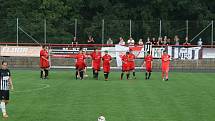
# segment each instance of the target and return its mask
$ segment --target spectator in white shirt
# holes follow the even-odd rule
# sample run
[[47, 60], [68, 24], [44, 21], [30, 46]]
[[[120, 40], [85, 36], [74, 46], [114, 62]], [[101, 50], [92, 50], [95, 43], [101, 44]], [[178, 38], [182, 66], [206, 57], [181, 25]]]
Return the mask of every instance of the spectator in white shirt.
[[119, 39], [119, 45], [125, 45], [125, 42], [121, 36]]
[[127, 43], [129, 46], [133, 46], [135, 43], [134, 39], [131, 37], [130, 37], [127, 42]]
[[107, 44], [113, 44], [113, 41], [110, 37], [107, 41]]
[[144, 44], [142, 39], [139, 39], [139, 40], [138, 44], [141, 45], [143, 45]]

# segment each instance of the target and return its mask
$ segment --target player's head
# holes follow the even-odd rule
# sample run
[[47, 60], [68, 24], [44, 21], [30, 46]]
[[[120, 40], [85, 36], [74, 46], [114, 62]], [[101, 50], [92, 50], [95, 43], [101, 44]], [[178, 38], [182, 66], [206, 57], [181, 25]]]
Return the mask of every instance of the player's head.
[[132, 53], [132, 49], [129, 49], [129, 52]]
[[150, 51], [147, 51], [147, 55], [150, 55]]
[[98, 48], [94, 48], [94, 50], [97, 54], [98, 52]]
[[98, 49], [96, 48], [92, 49], [95, 51]]
[[79, 53], [83, 53], [83, 48], [81, 46], [79, 49]]
[[106, 53], [104, 54], [108, 54], [108, 51], [107, 50], [103, 51]]
[[163, 54], [167, 54], [167, 51], [165, 50], [164, 49]]
[[8, 63], [6, 61], [2, 61], [2, 69], [7, 69], [7, 67]]
[[46, 49], [46, 45], [42, 45], [42, 49]]
[[127, 50], [126, 55], [129, 55], [129, 52]]

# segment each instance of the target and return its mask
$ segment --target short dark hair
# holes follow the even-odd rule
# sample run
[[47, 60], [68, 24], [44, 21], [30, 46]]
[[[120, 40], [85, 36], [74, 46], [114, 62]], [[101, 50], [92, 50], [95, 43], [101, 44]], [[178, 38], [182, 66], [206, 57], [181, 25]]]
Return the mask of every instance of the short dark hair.
[[2, 61], [2, 66], [4, 63], [8, 63], [6, 61]]
[[79, 51], [82, 51], [84, 49], [81, 47], [80, 46]]
[[150, 54], [150, 51], [147, 51], [147, 54]]
[[46, 46], [47, 45], [42, 45], [43, 50]]

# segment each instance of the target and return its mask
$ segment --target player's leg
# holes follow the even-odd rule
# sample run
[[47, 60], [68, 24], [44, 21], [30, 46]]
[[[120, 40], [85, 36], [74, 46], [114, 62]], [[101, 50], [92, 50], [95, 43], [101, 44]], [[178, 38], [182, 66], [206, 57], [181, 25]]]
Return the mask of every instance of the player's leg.
[[108, 79], [108, 72], [104, 72], [104, 77], [106, 82]]
[[152, 69], [150, 66], [148, 69], [148, 77], [146, 78], [150, 79], [151, 75]]
[[149, 71], [148, 79], [150, 79], [151, 75], [151, 71]]
[[99, 70], [96, 69], [95, 72], [95, 79], [98, 80]]
[[6, 107], [5, 100], [2, 100], [1, 103], [1, 107], [3, 118], [7, 118], [8, 116], [6, 111]]
[[79, 67], [80, 66], [76, 65], [76, 74], [75, 72], [76, 81], [78, 79], [79, 71], [79, 69], [78, 71]]
[[80, 69], [79, 72], [81, 81], [82, 79], [83, 81], [84, 73], [84, 69]]
[[133, 71], [133, 78], [136, 79], [135, 69], [133, 67], [132, 73]]
[[45, 79], [47, 79], [48, 75], [48, 69], [46, 69], [48, 68], [44, 69], [45, 75]]
[[162, 76], [163, 82], [165, 80], [165, 76], [166, 68], [163, 64], [162, 67]]
[[43, 79], [43, 69], [41, 68], [40, 74], [40, 78]]
[[130, 71], [127, 71], [126, 74], [127, 81], [128, 80], [130, 75]]
[[170, 71], [166, 70], [166, 79], [164, 80], [168, 81], [168, 72]]
[[148, 72], [146, 68], [145, 77], [146, 81], [148, 78]]
[[93, 68], [93, 78], [97, 77], [95, 75], [95, 70]]
[[120, 80], [122, 80], [124, 75], [124, 70], [122, 70]]
[[1, 109], [3, 117], [4, 118], [8, 118], [8, 116], [6, 110], [6, 105], [9, 101], [9, 90], [3, 90], [0, 92], [1, 94], [0, 93], [1, 99]]
[[83, 76], [88, 77], [87, 72], [87, 67], [85, 63], [84, 74], [85, 75]]
[[165, 79], [165, 72], [166, 71], [162, 70], [162, 76], [163, 82]]

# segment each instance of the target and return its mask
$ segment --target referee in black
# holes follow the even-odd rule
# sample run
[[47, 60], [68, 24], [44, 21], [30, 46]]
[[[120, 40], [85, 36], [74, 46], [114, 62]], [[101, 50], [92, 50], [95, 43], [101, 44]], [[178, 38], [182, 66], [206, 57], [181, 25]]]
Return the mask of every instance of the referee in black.
[[2, 64], [2, 68], [0, 70], [0, 97], [1, 103], [0, 107], [2, 111], [3, 117], [4, 118], [8, 118], [8, 116], [6, 110], [6, 106], [9, 102], [9, 91], [10, 89], [13, 90], [13, 84], [12, 82], [10, 70], [7, 68], [8, 64], [6, 61], [3, 61]]

